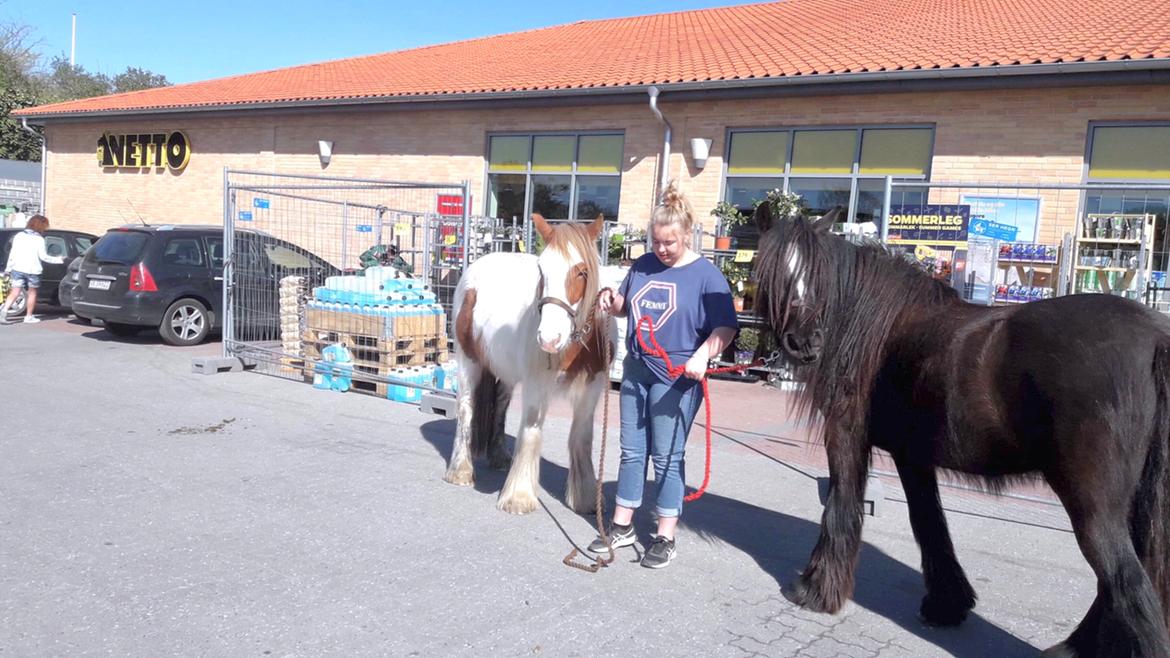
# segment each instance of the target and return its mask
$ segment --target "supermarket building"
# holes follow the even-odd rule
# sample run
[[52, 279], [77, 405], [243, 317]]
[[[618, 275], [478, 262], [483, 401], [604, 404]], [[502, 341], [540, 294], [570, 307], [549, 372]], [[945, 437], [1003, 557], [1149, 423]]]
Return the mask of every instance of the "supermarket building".
[[[1118, 190], [1068, 193], [1037, 189], [1037, 215], [1021, 228], [1020, 239], [1055, 243], [1085, 212], [1141, 212], [1156, 215], [1161, 241], [1170, 194], [1136, 188], [1170, 181], [1170, 1], [906, 0], [867, 4], [843, 0], [789, 0], [782, 2], [585, 22], [427, 47], [31, 108], [14, 115], [45, 130], [45, 209], [56, 226], [99, 232], [140, 216], [172, 223], [221, 223], [224, 169], [414, 181], [471, 182], [473, 213], [499, 217], [525, 217], [534, 210], [552, 218], [591, 217], [600, 211], [622, 223], [645, 223], [662, 179], [676, 179], [702, 217], [722, 199], [747, 208], [771, 188], [800, 192], [814, 212], [845, 203], [856, 221], [881, 221], [884, 178], [1000, 184], [1118, 184]], [[917, 202], [955, 202], [957, 191], [923, 191]]]

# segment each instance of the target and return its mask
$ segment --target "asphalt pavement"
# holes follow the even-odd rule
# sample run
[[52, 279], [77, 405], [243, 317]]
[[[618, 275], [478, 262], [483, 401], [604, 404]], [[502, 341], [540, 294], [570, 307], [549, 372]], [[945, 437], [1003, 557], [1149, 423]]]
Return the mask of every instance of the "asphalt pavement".
[[[783, 393], [758, 385], [719, 382], [712, 482], [707, 495], [685, 508], [676, 561], [664, 571], [640, 568], [635, 548], [621, 549], [617, 563], [593, 575], [562, 565], [565, 553], [593, 538], [593, 521], [564, 507], [568, 422], [563, 413], [549, 414], [541, 473], [541, 508], [528, 516], [511, 516], [494, 509], [504, 475], [478, 464], [475, 487], [460, 488], [441, 481], [452, 440], [454, 421], [420, 413], [417, 407], [353, 393], [341, 394], [254, 373], [192, 375], [191, 358], [220, 352], [217, 342], [191, 349], [171, 348], [151, 334], [123, 340], [59, 314], [49, 314], [41, 324], [0, 326], [0, 361], [3, 365], [0, 442], [0, 656], [630, 656], [634, 655], [771, 656], [1030, 656], [1066, 637], [1088, 608], [1096, 587], [1059, 507], [1037, 501], [992, 498], [955, 489], [943, 494], [958, 555], [981, 600], [959, 629], [928, 628], [916, 618], [923, 589], [916, 546], [893, 479], [879, 517], [867, 517], [855, 599], [837, 616], [809, 613], [790, 604], [779, 591], [803, 566], [815, 542], [821, 510], [818, 485], [825, 475], [820, 449], [784, 416]], [[702, 432], [697, 427], [690, 442], [688, 482], [702, 479]], [[616, 438], [606, 458], [606, 496], [612, 501]], [[642, 541], [648, 541], [651, 519], [645, 512], [636, 517]]]

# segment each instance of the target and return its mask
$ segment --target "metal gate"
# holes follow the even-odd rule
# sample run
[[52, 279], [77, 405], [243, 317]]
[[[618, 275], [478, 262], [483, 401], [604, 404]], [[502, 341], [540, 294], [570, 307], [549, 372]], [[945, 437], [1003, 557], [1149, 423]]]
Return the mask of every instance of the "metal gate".
[[[477, 218], [470, 215], [470, 184], [408, 182], [224, 170], [224, 237], [221, 254], [225, 278], [222, 321], [224, 357], [238, 359], [265, 373], [296, 379], [308, 378], [323, 361], [323, 347], [334, 342], [367, 352], [372, 359], [353, 360], [352, 379], [356, 388], [362, 381], [381, 394], [391, 377], [397, 352], [425, 353], [432, 361], [441, 362], [440, 351], [446, 351], [451, 297], [463, 269], [482, 252], [482, 245], [467, 239]], [[417, 329], [418, 344], [372, 330], [391, 321]], [[323, 318], [314, 337], [307, 330], [306, 317]], [[384, 305], [396, 301], [412, 305], [409, 315]], [[366, 305], [376, 293], [383, 306]]]

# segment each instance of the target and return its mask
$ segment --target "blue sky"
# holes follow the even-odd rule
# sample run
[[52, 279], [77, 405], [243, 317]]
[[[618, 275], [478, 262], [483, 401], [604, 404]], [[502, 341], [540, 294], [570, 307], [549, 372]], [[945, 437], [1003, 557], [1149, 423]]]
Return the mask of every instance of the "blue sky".
[[586, 3], [527, 0], [500, 2], [465, 0], [439, 0], [404, 2], [383, 2], [355, 0], [262, 2], [213, 0], [129, 0], [0, 0], [0, 21], [31, 26], [45, 60], [57, 54], [69, 55], [71, 14], [77, 13], [77, 63], [91, 71], [115, 75], [132, 65], [165, 75], [172, 83], [180, 83], [543, 27], [591, 19], [621, 17], [739, 4], [747, 0], [596, 0]]

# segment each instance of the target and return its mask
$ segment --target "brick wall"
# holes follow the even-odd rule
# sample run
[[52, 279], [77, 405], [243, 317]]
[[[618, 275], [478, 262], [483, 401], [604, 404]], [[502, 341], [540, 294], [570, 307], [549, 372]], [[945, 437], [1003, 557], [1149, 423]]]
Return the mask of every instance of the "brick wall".
[[[639, 223], [647, 220], [655, 195], [662, 129], [645, 103], [571, 108], [369, 112], [239, 116], [233, 118], [124, 120], [49, 125], [48, 130], [47, 211], [56, 226], [99, 232], [142, 215], [158, 222], [221, 223], [223, 166], [264, 171], [443, 182], [472, 181], [474, 212], [482, 210], [485, 184], [484, 161], [488, 132], [617, 129], [626, 131], [620, 210], [624, 221]], [[1170, 87], [1146, 86], [799, 97], [736, 101], [673, 103], [666, 92], [658, 104], [674, 128], [669, 173], [690, 196], [700, 222], [711, 223], [707, 213], [720, 197], [727, 128], [922, 123], [936, 124], [932, 181], [1081, 183], [1088, 122], [1095, 120], [1170, 120]], [[151, 132], [183, 129], [192, 142], [193, 154], [184, 172], [104, 170], [96, 163], [96, 141], [102, 132]], [[1053, 241], [1074, 224], [1079, 196], [1076, 192], [1042, 192], [1040, 240]], [[688, 152], [691, 137], [712, 138], [711, 157], [702, 171], [695, 169]], [[334, 141], [333, 162], [323, 170], [317, 157], [317, 139]], [[962, 191], [935, 191], [931, 202], [955, 201]]]

